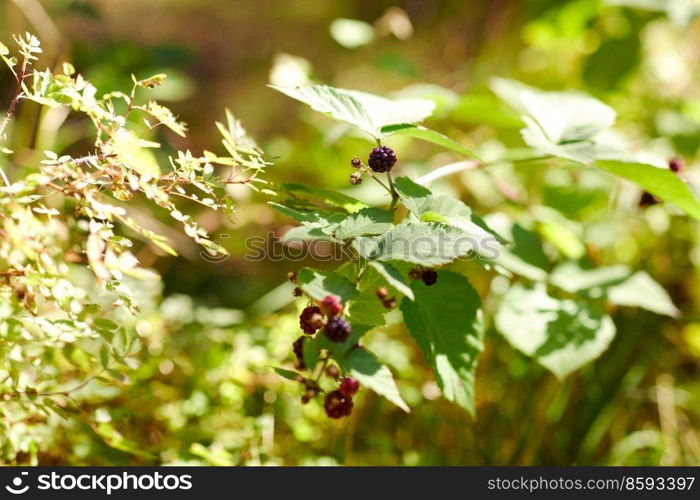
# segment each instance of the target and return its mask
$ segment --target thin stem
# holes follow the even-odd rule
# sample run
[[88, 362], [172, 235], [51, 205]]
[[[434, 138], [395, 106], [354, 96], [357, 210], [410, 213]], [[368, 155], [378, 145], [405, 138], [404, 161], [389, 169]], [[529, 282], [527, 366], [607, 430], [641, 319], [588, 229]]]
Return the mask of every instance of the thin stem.
[[394, 182], [390, 171], [387, 171], [387, 178], [390, 188], [390, 192], [392, 196], [392, 201], [390, 207], [390, 211], [393, 211], [400, 197], [398, 193], [395, 188]]
[[389, 194], [393, 194], [392, 193], [391, 189], [372, 172], [368, 170], [369, 175], [386, 190]]

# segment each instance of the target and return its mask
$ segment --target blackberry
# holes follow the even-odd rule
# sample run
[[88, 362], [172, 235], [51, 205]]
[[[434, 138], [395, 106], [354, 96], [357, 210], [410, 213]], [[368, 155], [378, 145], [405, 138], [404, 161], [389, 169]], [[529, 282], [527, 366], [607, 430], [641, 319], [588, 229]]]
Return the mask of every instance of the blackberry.
[[381, 146], [373, 149], [369, 156], [368, 164], [373, 171], [380, 173], [390, 171], [392, 167], [396, 164], [397, 160], [396, 153], [390, 148], [385, 146]]
[[297, 287], [295, 287], [292, 292], [294, 297], [301, 297], [303, 294], [303, 292], [301, 288]]
[[408, 277], [413, 280], [417, 280], [422, 279], [423, 270], [420, 268], [413, 268], [408, 272]]
[[685, 169], [683, 168], [685, 167], [684, 162], [682, 158], [678, 156], [674, 156], [669, 162], [669, 169], [675, 173], [678, 173]]
[[314, 333], [323, 326], [323, 319], [321, 309], [317, 306], [307, 306], [302, 312], [299, 319], [300, 319], [299, 323], [303, 332], [307, 334], [312, 334]]
[[355, 168], [360, 168], [362, 165], [362, 161], [357, 157], [356, 157], [351, 160], [351, 165]]
[[646, 191], [645, 190], [642, 194], [640, 199], [638, 203], [639, 207], [643, 208], [655, 205], [659, 203], [659, 200], [652, 194]]
[[328, 417], [335, 419], [350, 415], [354, 406], [352, 399], [344, 396], [339, 390], [334, 390], [336, 391], [329, 392], [326, 397], [324, 403], [324, 408]]
[[330, 317], [339, 315], [342, 311], [343, 307], [339, 300], [337, 296], [331, 295], [327, 295], [319, 302], [320, 309], [324, 314]]
[[324, 332], [329, 339], [334, 342], [344, 342], [350, 334], [351, 330], [350, 324], [342, 318], [338, 317], [332, 317], [328, 319], [324, 328]]
[[348, 398], [352, 398], [358, 391], [360, 387], [360, 384], [358, 380], [350, 377], [341, 379], [340, 384], [338, 391], [344, 396]]
[[297, 360], [296, 367], [302, 370], [306, 368], [303, 358], [303, 345], [305, 338], [304, 336], [300, 336], [293, 344], [293, 351], [295, 356]]
[[350, 175], [349, 181], [351, 185], [358, 185], [362, 183], [361, 173], [359, 172], [355, 172]]
[[383, 307], [387, 309], [392, 309], [396, 307], [396, 299], [393, 297], [390, 298], [384, 299], [383, 298], [382, 303]]
[[334, 379], [337, 379], [340, 373], [339, 368], [335, 365], [332, 364], [328, 365], [325, 371], [327, 376], [328, 376]]
[[438, 275], [437, 277], [437, 272], [431, 269], [427, 269], [422, 272], [422, 274], [421, 278], [425, 285], [430, 286], [436, 283], [437, 281]]
[[389, 292], [388, 291], [386, 288], [382, 287], [378, 289], [377, 288], [376, 293], [377, 297], [381, 300], [383, 300], [387, 297]]

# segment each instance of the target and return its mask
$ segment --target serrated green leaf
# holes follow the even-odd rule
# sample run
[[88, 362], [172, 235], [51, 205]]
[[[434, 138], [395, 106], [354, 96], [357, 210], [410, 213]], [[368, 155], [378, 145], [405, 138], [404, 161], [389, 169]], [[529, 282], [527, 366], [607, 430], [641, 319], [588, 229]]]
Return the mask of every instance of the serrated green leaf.
[[401, 308], [407, 328], [416, 341], [427, 361], [433, 369], [445, 397], [466, 409], [471, 413], [475, 414], [474, 386], [475, 372], [478, 354], [483, 350], [483, 327], [480, 297], [464, 276], [448, 272], [438, 272], [438, 281], [429, 287], [420, 282], [415, 282], [411, 285], [415, 295], [415, 301], [404, 299], [401, 304]]
[[329, 226], [324, 229], [324, 233], [331, 235], [340, 240], [347, 239], [359, 236], [378, 235], [382, 234], [392, 228], [393, 213], [389, 211], [373, 207], [368, 207], [346, 217], [341, 221]]
[[504, 296], [495, 317], [495, 323], [498, 330], [516, 349], [533, 358], [561, 379], [597, 358], [605, 351], [615, 335], [615, 326], [611, 318], [601, 310], [582, 300], [559, 299], [549, 296], [544, 285], [538, 284], [530, 288], [516, 283]]
[[433, 266], [445, 264], [467, 255], [478, 246], [473, 240], [466, 238], [462, 231], [443, 224], [405, 221], [379, 237], [368, 237], [356, 238], [353, 242], [353, 246], [361, 256], [369, 260], [386, 261], [400, 261], [429, 266]]
[[[413, 215], [426, 222], [439, 222], [462, 230], [465, 237], [470, 237], [481, 241], [494, 239], [496, 233], [489, 228], [484, 220], [475, 216], [470, 208], [459, 200], [449, 196], [433, 194], [429, 189], [414, 182], [406, 177], [398, 177], [395, 181], [396, 190], [400, 194], [402, 203]], [[500, 247], [500, 239], [496, 237], [495, 246]]]
[[391, 100], [372, 94], [322, 85], [314, 85], [305, 87], [293, 87], [287, 88], [272, 86], [271, 87], [295, 99], [305, 103], [315, 110], [324, 113], [337, 120], [348, 123], [378, 139], [382, 137], [382, 128], [391, 125], [417, 123], [430, 116], [436, 104], [432, 101], [415, 99]]
[[595, 162], [595, 166], [612, 174], [637, 184], [647, 191], [665, 201], [674, 205], [696, 219], [700, 220], [700, 204], [685, 182], [670, 170], [642, 163], [631, 163], [613, 160], [599, 160]]
[[295, 198], [307, 199], [311, 201], [319, 201], [328, 205], [344, 209], [349, 213], [353, 213], [367, 207], [366, 204], [352, 197], [336, 191], [315, 187], [299, 183], [281, 183], [278, 187]]
[[334, 295], [339, 298], [343, 304], [356, 296], [358, 292], [355, 284], [343, 277], [335, 273], [331, 272], [316, 270], [309, 268], [303, 268], [297, 274], [297, 282], [299, 286], [307, 295], [316, 300], [320, 300], [329, 295]]
[[633, 272], [625, 265], [603, 267], [587, 270], [582, 269], [575, 263], [565, 263], [554, 269], [550, 276], [550, 284], [572, 293], [579, 293], [584, 292], [591, 297], [602, 297], [619, 306], [639, 307], [659, 314], [674, 317], [678, 316], [679, 312], [666, 291], [644, 271]]
[[587, 164], [592, 162], [597, 156], [597, 135], [614, 125], [616, 115], [613, 109], [595, 98], [579, 92], [547, 92], [528, 86], [516, 81], [499, 78], [494, 78], [491, 83], [491, 88], [502, 100], [521, 113], [526, 127], [520, 131], [526, 144], [544, 154], [556, 156]]
[[310, 228], [324, 228], [342, 221], [347, 216], [343, 213], [333, 212], [318, 210], [300, 210], [293, 208], [274, 202], [268, 202], [268, 204], [280, 212], [293, 218], [299, 222]]
[[352, 376], [358, 380], [361, 385], [370, 389], [379, 395], [384, 397], [409, 414], [410, 410], [402, 398], [398, 390], [390, 369], [385, 365], [381, 364], [370, 352], [363, 348], [349, 350], [340, 362], [341, 367], [345, 370], [350, 372]]
[[367, 264], [374, 269], [386, 280], [389, 285], [405, 296], [412, 300], [414, 299], [414, 294], [406, 278], [402, 275], [400, 271], [390, 264], [386, 262], [372, 261]]
[[479, 157], [473, 152], [447, 136], [438, 132], [422, 126], [418, 126], [406, 124], [388, 126], [381, 129], [384, 135], [399, 135], [406, 136], [427, 141], [481, 162]]
[[509, 243], [501, 247], [494, 262], [506, 270], [536, 281], [546, 280], [549, 262], [543, 249], [541, 240], [535, 233], [518, 224], [513, 223], [509, 220], [501, 216], [494, 216], [487, 219], [488, 225], [498, 231]]

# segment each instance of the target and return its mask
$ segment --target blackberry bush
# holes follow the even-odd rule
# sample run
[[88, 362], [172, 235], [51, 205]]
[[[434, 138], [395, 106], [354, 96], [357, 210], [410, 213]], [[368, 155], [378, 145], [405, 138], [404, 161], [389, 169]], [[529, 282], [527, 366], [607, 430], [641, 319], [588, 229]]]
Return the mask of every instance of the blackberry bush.
[[[375, 144], [365, 165], [358, 157], [337, 160], [339, 165], [350, 163], [352, 184], [357, 185], [364, 176], [373, 189], [374, 207], [347, 194], [312, 186], [282, 185], [272, 205], [301, 224], [289, 233], [308, 241], [320, 240], [348, 250], [335, 270], [300, 269], [296, 283], [308, 300], [315, 301], [325, 316], [324, 335], [315, 335], [306, 348], [308, 370], [322, 379], [323, 367], [333, 360], [342, 376], [339, 388], [328, 388], [324, 404], [327, 415], [335, 419], [348, 413], [360, 383], [408, 411], [388, 368], [367, 349], [356, 347], [366, 333], [402, 322], [421, 350], [445, 397], [475, 414], [474, 377], [484, 338], [484, 316], [509, 343], [561, 379], [602, 355], [616, 333], [610, 313], [617, 306], [636, 306], [674, 317], [678, 312], [668, 295], [647, 273], [619, 265], [605, 266], [598, 261], [592, 245], [579, 240], [584, 231], [572, 232], [576, 224], [540, 206], [482, 217], [458, 198], [442, 193], [450, 192], [446, 177], [479, 168], [514, 205], [525, 202], [494, 173], [493, 166], [546, 162], [550, 168], [599, 169], [640, 185], [642, 206], [666, 200], [700, 220], [700, 208], [681, 175], [682, 161], [644, 163], [638, 154], [599, 141], [615, 122], [615, 112], [603, 102], [578, 92], [546, 92], [511, 80], [493, 79], [491, 91], [507, 105], [523, 114], [521, 135], [530, 151], [485, 162], [474, 151], [438, 132], [417, 124], [432, 114], [434, 102], [412, 99], [395, 101], [368, 94], [320, 85], [276, 89], [338, 120], [354, 126]], [[382, 143], [389, 139], [403, 150], [411, 137], [427, 141], [463, 158], [411, 179], [399, 171], [396, 152]], [[479, 293], [468, 277], [481, 266], [489, 272], [479, 278]], [[499, 280], [490, 292], [485, 283], [496, 274]], [[488, 308], [482, 307], [482, 294], [491, 294]], [[399, 311], [388, 313], [397, 303]]]

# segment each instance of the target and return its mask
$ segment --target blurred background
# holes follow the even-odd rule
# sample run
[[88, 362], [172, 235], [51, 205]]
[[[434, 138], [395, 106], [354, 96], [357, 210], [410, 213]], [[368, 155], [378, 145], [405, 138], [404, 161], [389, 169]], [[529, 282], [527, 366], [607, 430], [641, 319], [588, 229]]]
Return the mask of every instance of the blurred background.
[[[589, 256], [601, 264], [623, 263], [646, 269], [669, 290], [684, 316], [678, 322], [635, 310], [615, 311], [618, 336], [603, 357], [560, 383], [489, 330], [477, 377], [477, 419], [440, 398], [438, 388], [408, 334], [388, 328], [373, 332], [367, 345], [391, 366], [412, 413], [407, 414], [364, 390], [350, 419], [329, 422], [319, 404], [300, 405], [297, 385], [276, 376], [269, 368], [290, 362], [290, 344], [298, 335], [297, 308], [285, 283], [286, 273], [315, 262], [253, 261], [244, 260], [246, 237], [285, 233], [290, 221], [272, 211], [263, 196], [241, 187], [229, 190], [238, 208], [232, 222], [192, 206], [200, 221], [233, 255], [221, 263], [209, 262], [186, 237], [164, 228], [181, 257], [163, 257], [144, 247], [137, 256], [162, 274], [163, 284], [141, 290], [150, 305], [133, 325], [147, 347], [138, 368], [123, 387], [88, 386], [79, 396], [85, 407], [84, 419], [42, 422], [3, 438], [10, 463], [117, 465], [125, 464], [570, 465], [700, 464], [700, 389], [697, 378], [700, 349], [698, 225], [662, 206], [637, 209], [638, 191], [597, 172], [540, 166], [501, 165], [495, 179], [476, 171], [453, 177], [442, 186], [484, 214], [505, 214], [514, 219], [536, 206], [573, 221]], [[175, 149], [216, 150], [219, 140], [215, 125], [229, 108], [274, 160], [265, 179], [348, 189], [349, 159], [367, 154], [371, 145], [265, 86], [320, 82], [377, 93], [434, 99], [439, 106], [429, 125], [491, 159], [520, 144], [520, 120], [487, 90], [490, 76], [506, 76], [546, 89], [583, 89], [613, 106], [618, 112], [618, 128], [629, 139], [661, 154], [685, 156], [693, 180], [700, 136], [700, 40], [699, 5], [691, 0], [562, 0], [426, 1], [336, 0], [331, 2], [200, 0], [6, 0], [0, 3], [0, 40], [9, 46], [12, 33], [33, 32], [44, 42], [43, 65], [56, 66], [67, 59], [102, 92], [130, 89], [132, 72], [139, 78], [166, 72], [167, 84], [149, 94], [174, 110], [191, 128], [187, 139], [160, 130], [157, 137], [167, 143], [162, 159]], [[91, 142], [88, 125], [64, 116], [58, 123], [46, 119], [38, 107], [28, 103], [21, 107], [12, 134], [14, 164], [29, 168], [43, 149], [64, 153], [82, 152]], [[397, 138], [390, 144], [398, 152], [403, 173], [420, 174], [460, 158], [431, 146]], [[470, 277], [488, 305], [493, 276], [482, 271]], [[14, 82], [7, 71], [0, 73], [0, 106], [4, 107]], [[372, 192], [360, 190], [358, 197], [372, 198]]]

